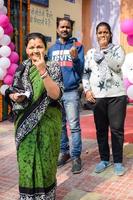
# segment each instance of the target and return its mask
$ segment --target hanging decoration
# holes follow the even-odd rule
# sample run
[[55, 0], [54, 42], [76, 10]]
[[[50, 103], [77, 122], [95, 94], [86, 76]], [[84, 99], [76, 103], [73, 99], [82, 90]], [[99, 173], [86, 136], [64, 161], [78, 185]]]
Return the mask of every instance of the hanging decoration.
[[[124, 83], [126, 90], [129, 102], [132, 103], [133, 103], [133, 53], [128, 53], [126, 56], [125, 61], [122, 67], [123, 75], [124, 79]], [[120, 27], [122, 32], [127, 35], [127, 41], [128, 45], [133, 46], [133, 19], [126, 19], [121, 22]]]
[[124, 83], [126, 90], [129, 102], [132, 103], [133, 101], [133, 53], [128, 53], [125, 58], [124, 65], [123, 63], [122, 69], [123, 73]]
[[19, 56], [17, 52], [15, 50], [15, 45], [11, 40], [11, 36], [13, 33], [13, 27], [8, 16], [7, 15], [7, 9], [4, 5], [4, 0], [0, 0], [0, 79], [3, 83], [3, 84], [0, 88], [0, 92], [3, 96], [5, 93], [5, 91], [8, 87], [12, 85], [14, 75], [16, 70], [18, 66]]

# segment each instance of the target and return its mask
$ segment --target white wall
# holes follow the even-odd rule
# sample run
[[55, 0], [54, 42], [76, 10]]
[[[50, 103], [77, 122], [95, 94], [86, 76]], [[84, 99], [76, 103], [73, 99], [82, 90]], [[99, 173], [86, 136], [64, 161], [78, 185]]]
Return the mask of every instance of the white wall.
[[82, 35], [82, 0], [76, 0], [75, 3], [71, 3], [63, 0], [49, 0], [49, 7], [47, 8], [41, 5], [42, 6], [40, 6], [36, 4], [31, 4], [30, 9], [30, 32], [34, 32], [37, 31], [43, 33], [43, 34], [51, 37], [52, 38], [52, 42], [53, 44], [56, 38], [56, 23], [57, 17], [64, 17], [64, 14], [70, 15], [70, 17], [75, 23], [74, 27], [73, 36], [75, 36], [79, 38], [81, 41]]
[[92, 35], [90, 36], [92, 39], [92, 45], [93, 47], [97, 45], [95, 34], [96, 33], [95, 31], [96, 27], [99, 22], [104, 21], [110, 24], [112, 30], [113, 36], [113, 40], [114, 44], [116, 44], [120, 42], [120, 18], [119, 20], [120, 12], [120, 0], [92, 0], [92, 17], [91, 15], [92, 20], [92, 24], [90, 34]]

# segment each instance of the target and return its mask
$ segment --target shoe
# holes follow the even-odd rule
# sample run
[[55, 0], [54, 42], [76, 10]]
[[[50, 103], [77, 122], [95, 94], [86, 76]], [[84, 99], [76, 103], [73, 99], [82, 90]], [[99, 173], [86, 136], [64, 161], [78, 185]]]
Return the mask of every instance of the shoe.
[[78, 174], [82, 172], [82, 168], [81, 159], [79, 158], [75, 158], [77, 159], [72, 160], [72, 173], [74, 174]]
[[114, 171], [117, 176], [121, 176], [125, 174], [125, 167], [121, 164], [123, 163], [114, 163]]
[[67, 162], [70, 158], [70, 154], [66, 153], [68, 154], [64, 153], [66, 154], [61, 153], [59, 156], [59, 157], [58, 161], [57, 166], [60, 167], [66, 164]]
[[95, 169], [95, 173], [99, 173], [103, 171], [112, 164], [108, 161], [102, 161], [96, 165]]

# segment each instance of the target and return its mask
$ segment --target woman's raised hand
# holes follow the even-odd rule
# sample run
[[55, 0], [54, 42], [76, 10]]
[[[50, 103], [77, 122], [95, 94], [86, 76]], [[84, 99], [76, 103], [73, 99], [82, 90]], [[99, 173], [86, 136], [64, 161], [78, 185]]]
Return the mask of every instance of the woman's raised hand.
[[37, 55], [33, 61], [32, 59], [32, 62], [36, 67], [38, 70], [40, 74], [41, 75], [45, 73], [46, 71], [46, 65], [44, 57], [44, 54], [40, 52], [38, 52]]

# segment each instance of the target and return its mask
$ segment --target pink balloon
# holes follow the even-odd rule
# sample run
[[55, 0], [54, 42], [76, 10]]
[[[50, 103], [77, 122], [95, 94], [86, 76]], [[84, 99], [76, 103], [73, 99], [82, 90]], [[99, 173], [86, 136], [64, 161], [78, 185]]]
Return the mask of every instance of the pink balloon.
[[8, 35], [11, 35], [13, 32], [13, 27], [11, 23], [9, 23], [4, 29], [4, 33]]
[[131, 103], [133, 103], [133, 100], [129, 98], [128, 97], [128, 102]]
[[131, 85], [130, 80], [129, 82], [128, 78], [124, 78], [124, 85], [126, 89]]
[[12, 85], [13, 81], [13, 76], [12, 76], [8, 74], [4, 77], [3, 82], [8, 85]]
[[0, 15], [0, 26], [4, 27], [5, 28], [9, 23], [9, 19], [6, 15], [2, 14], [4, 15]]
[[10, 56], [9, 57], [9, 58], [12, 64], [13, 63], [17, 63], [19, 60], [19, 56], [17, 52], [13, 51], [12, 51]]
[[17, 64], [13, 63], [12, 63], [9, 68], [8, 67], [7, 73], [13, 76], [14, 75], [16, 70], [18, 66]]
[[10, 47], [11, 51], [14, 51], [15, 49], [15, 44], [12, 42], [9, 43], [11, 44], [7, 45]]
[[130, 46], [133, 46], [133, 35], [128, 35], [127, 37], [127, 41]]
[[132, 35], [133, 33], [133, 20], [131, 19], [127, 19], [121, 22], [121, 31], [126, 34], [128, 35]]
[[133, 85], [130, 85], [127, 89], [127, 95], [129, 99], [133, 100]]

